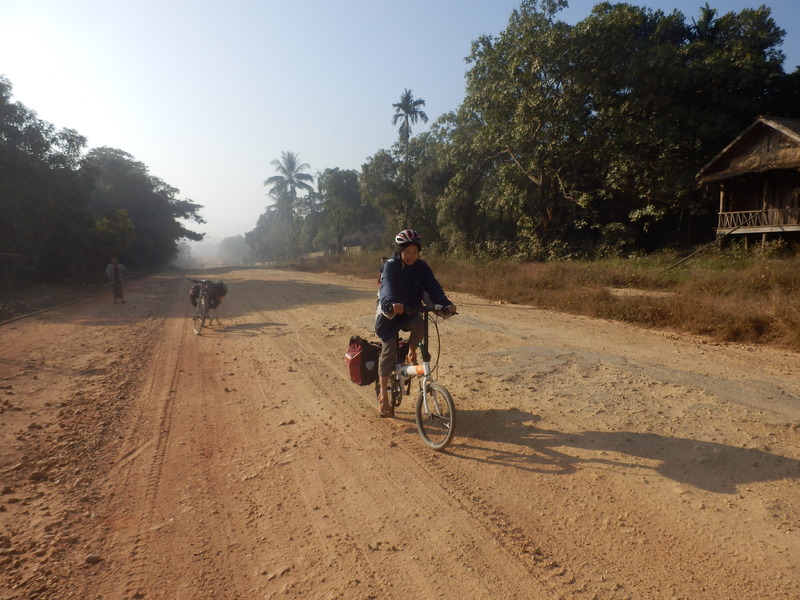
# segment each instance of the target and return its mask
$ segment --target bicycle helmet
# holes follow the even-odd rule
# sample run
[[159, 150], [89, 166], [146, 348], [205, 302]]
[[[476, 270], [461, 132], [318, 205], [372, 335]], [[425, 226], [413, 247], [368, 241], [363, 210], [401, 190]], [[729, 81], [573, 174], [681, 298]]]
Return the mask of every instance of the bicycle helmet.
[[412, 229], [405, 229], [397, 234], [395, 238], [396, 244], [401, 247], [405, 247], [411, 244], [414, 244], [421, 248], [421, 237], [418, 232]]

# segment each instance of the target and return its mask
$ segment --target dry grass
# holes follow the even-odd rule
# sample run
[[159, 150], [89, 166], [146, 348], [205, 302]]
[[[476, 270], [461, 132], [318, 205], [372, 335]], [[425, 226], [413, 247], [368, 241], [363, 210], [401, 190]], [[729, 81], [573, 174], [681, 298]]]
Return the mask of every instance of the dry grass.
[[[709, 251], [669, 270], [677, 261], [676, 256], [667, 254], [636, 259], [618, 259], [545, 263], [521, 263], [509, 261], [479, 261], [432, 255], [425, 256], [445, 289], [471, 293], [492, 300], [526, 304], [552, 310], [628, 322], [651, 328], [668, 329], [700, 335], [717, 341], [776, 345], [800, 352], [800, 255], [769, 258], [755, 253]], [[373, 279], [377, 276], [380, 254], [363, 253], [358, 255], [319, 258], [293, 267], [314, 271], [327, 271]]]

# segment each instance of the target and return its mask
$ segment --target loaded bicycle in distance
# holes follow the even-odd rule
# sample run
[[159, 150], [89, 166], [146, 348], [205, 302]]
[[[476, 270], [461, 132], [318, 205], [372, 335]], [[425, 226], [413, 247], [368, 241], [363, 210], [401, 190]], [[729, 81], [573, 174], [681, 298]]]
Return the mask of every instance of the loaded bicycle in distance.
[[199, 335], [203, 328], [206, 324], [210, 326], [216, 318], [218, 326], [220, 323], [217, 314], [217, 310], [223, 298], [227, 293], [227, 287], [224, 282], [220, 280], [186, 278], [194, 284], [190, 289], [189, 294], [190, 302], [196, 308], [192, 316], [194, 333]]

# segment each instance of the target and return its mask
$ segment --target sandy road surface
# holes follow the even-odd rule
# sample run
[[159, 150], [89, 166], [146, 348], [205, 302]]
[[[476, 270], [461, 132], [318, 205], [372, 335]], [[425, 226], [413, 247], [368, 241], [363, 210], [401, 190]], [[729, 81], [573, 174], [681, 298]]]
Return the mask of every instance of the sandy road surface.
[[702, 340], [454, 295], [461, 314], [441, 325], [444, 344], [439, 380], [451, 390], [460, 412], [457, 438], [445, 454], [424, 448], [414, 429], [411, 402], [404, 402], [395, 420], [378, 420], [370, 388], [358, 388], [347, 379], [342, 356], [350, 334], [370, 334], [375, 284], [335, 277], [266, 270], [221, 270], [199, 274], [226, 279], [230, 291], [220, 312], [221, 323], [196, 336], [191, 331], [187, 281], [178, 272], [131, 282], [126, 305], [112, 305], [109, 293], [0, 327], [0, 598], [207, 599], [321, 598], [370, 599], [798, 598], [800, 590], [800, 355], [773, 349], [705, 344]]

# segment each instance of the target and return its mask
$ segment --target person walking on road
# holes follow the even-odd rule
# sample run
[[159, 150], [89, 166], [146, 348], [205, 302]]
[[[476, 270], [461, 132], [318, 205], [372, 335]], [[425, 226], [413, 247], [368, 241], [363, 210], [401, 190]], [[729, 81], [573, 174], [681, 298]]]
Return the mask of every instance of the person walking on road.
[[118, 298], [123, 303], [125, 303], [123, 292], [123, 280], [125, 276], [130, 274], [124, 266], [118, 262], [117, 258], [112, 258], [110, 263], [106, 268], [106, 274], [110, 283], [115, 304]]

